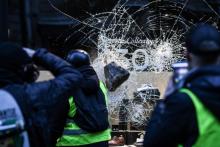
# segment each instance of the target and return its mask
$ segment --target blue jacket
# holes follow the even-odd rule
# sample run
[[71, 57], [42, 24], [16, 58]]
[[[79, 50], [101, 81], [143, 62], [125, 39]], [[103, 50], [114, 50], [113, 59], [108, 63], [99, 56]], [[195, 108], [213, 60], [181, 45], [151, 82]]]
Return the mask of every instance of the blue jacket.
[[30, 138], [30, 142], [32, 147], [54, 147], [56, 143], [57, 138], [61, 136], [62, 134], [69, 108], [68, 99], [71, 95], [72, 90], [77, 88], [80, 84], [82, 76], [77, 70], [73, 69], [71, 65], [66, 62], [58, 57], [50, 53], [43, 49], [39, 49], [36, 53], [33, 58], [36, 63], [44, 67], [50, 71], [54, 74], [55, 78], [51, 80], [29, 84], [20, 83], [15, 81], [10, 81], [10, 77], [5, 83], [6, 80], [0, 78], [0, 85], [3, 80], [6, 85], [1, 85], [6, 90], [13, 95], [21, 108], [27, 125], [27, 130]]
[[206, 66], [208, 67], [203, 67], [195, 70], [188, 74], [181, 85], [177, 90], [170, 95], [165, 98], [162, 102], [158, 103], [153, 114], [149, 124], [146, 129], [146, 133], [144, 141], [144, 146], [149, 147], [176, 147], [179, 143], [183, 144], [188, 147], [192, 146], [198, 138], [198, 129], [195, 110], [192, 102], [190, 98], [184, 93], [179, 93], [179, 88], [180, 88], [183, 87], [187, 88], [197, 95], [201, 102], [220, 120], [220, 110], [219, 112], [220, 104], [220, 93], [219, 95], [220, 87], [220, 66]]

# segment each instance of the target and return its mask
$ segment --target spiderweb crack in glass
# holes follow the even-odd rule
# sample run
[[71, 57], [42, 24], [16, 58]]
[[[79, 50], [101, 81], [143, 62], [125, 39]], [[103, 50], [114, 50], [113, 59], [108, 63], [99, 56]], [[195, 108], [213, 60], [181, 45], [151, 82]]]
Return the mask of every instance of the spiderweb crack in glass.
[[[143, 126], [148, 119], [155, 103], [155, 101], [149, 102], [150, 97], [155, 93], [139, 93], [139, 97], [145, 101], [142, 104], [131, 101], [126, 105], [122, 104], [122, 99], [133, 99], [133, 95], [127, 93], [132, 90], [129, 89], [129, 85], [135, 85], [131, 87], [137, 87], [139, 86], [136, 79], [138, 74], [141, 72], [154, 72], [156, 73], [166, 71], [171, 71], [171, 65], [176, 62], [184, 60], [185, 58], [183, 54], [185, 50], [183, 43], [183, 37], [186, 31], [194, 24], [193, 19], [187, 17], [196, 16], [195, 12], [188, 11], [189, 0], [184, 0], [180, 1], [174, 0], [156, 0], [150, 1], [147, 5], [143, 5], [138, 8], [127, 7], [128, 0], [123, 3], [120, 0], [111, 12], [105, 12], [97, 14], [90, 14], [91, 17], [81, 22], [84, 26], [80, 29], [78, 31], [86, 35], [80, 42], [86, 46], [91, 46], [87, 42], [91, 42], [98, 50], [98, 56], [93, 63], [94, 66], [101, 80], [105, 80], [103, 67], [107, 64], [113, 61], [120, 66], [130, 71], [132, 76], [114, 92], [110, 92], [109, 95], [110, 99], [109, 106], [110, 115], [112, 119], [118, 119], [119, 108], [123, 105], [128, 113], [127, 121], [133, 122], [134, 126]], [[219, 17], [218, 13], [208, 1], [204, 0], [198, 0], [210, 10], [214, 13], [212, 17], [200, 16], [199, 21], [216, 23], [214, 17]], [[85, 31], [88, 26], [92, 28], [90, 31]], [[67, 42], [71, 36], [71, 35], [66, 37]]]

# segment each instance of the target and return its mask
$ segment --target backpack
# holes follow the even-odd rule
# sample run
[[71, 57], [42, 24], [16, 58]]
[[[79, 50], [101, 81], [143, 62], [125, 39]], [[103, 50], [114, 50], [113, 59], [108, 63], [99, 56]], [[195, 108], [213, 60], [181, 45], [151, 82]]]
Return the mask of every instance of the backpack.
[[106, 90], [103, 83], [100, 82], [100, 86], [99, 90], [95, 93], [91, 94], [85, 94], [82, 89], [78, 89], [76, 92], [79, 97], [74, 97], [74, 100], [76, 108], [76, 113], [73, 117], [73, 121], [82, 129], [88, 132], [97, 132], [106, 130], [109, 126], [108, 115], [106, 95], [105, 94]]
[[27, 131], [25, 131], [25, 121], [23, 115], [19, 106], [14, 98], [11, 94], [4, 90], [0, 90], [0, 97], [1, 101], [0, 112], [0, 123], [1, 121], [0, 128], [0, 146], [8, 146], [25, 147], [29, 147], [29, 141]]

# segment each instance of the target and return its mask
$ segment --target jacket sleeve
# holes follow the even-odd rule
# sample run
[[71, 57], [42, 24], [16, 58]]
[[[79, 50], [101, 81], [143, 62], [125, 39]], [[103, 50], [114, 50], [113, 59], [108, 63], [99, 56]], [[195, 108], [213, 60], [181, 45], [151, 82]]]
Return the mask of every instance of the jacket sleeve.
[[191, 144], [189, 145], [190, 147], [195, 140], [197, 136], [196, 119], [194, 107], [190, 99], [186, 94], [177, 92], [177, 93], [173, 94], [164, 100], [158, 103], [153, 113], [150, 121], [148, 125], [147, 124], [146, 132], [144, 140], [144, 146], [147, 147], [176, 147], [180, 144]]
[[[59, 92], [64, 93], [69, 90], [75, 89], [76, 88], [80, 86], [80, 81], [82, 80], [82, 76], [81, 73], [76, 70], [68, 63], [64, 60], [48, 52], [47, 50], [43, 49], [39, 49], [35, 54], [33, 58], [34, 60], [37, 64], [42, 66], [48, 70], [52, 72], [52, 73], [55, 77], [55, 79], [49, 81], [36, 83], [31, 85], [32, 87], [36, 87], [42, 92], [43, 89], [47, 89], [47, 90], [52, 88], [53, 90], [56, 94], [59, 94]], [[55, 88], [58, 87], [61, 89], [58, 91], [54, 91], [57, 89], [53, 89], [54, 87]], [[46, 87], [44, 86], [46, 83]]]
[[30, 98], [29, 103], [31, 106], [33, 113], [35, 119], [39, 118], [39, 122], [47, 119], [48, 123], [53, 129], [48, 130], [47, 132], [50, 132], [48, 136], [48, 143], [50, 139], [55, 147], [56, 139], [62, 135], [62, 131], [64, 127], [66, 118], [68, 113], [69, 107], [68, 99], [73, 90], [80, 86], [80, 82], [82, 79], [82, 75], [69, 64], [60, 58], [50, 53], [43, 49], [39, 49], [36, 53], [33, 58], [36, 63], [44, 67], [49, 70], [54, 74], [55, 78], [51, 80], [29, 84], [28, 83], [25, 87], [26, 92]]

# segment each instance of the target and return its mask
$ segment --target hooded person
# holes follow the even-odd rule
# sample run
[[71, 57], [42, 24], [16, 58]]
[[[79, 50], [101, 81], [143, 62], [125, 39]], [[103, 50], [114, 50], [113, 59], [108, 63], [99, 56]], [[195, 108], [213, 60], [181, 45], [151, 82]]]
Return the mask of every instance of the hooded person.
[[220, 113], [219, 109], [220, 105], [220, 67], [219, 63], [220, 49], [220, 32], [214, 27], [207, 24], [198, 24], [190, 29], [186, 37], [185, 43], [187, 50], [187, 58], [189, 67], [189, 71], [175, 86], [175, 88], [172, 93], [168, 94], [162, 102], [157, 105], [152, 115], [152, 117], [146, 129], [146, 134], [144, 140], [144, 146], [149, 147], [171, 147], [182, 146], [186, 147], [195, 146], [210, 146], [215, 147], [220, 146], [220, 142], [219, 138], [220, 134]]
[[107, 90], [104, 84], [99, 79], [94, 69], [90, 64], [90, 58], [87, 52], [80, 50], [73, 50], [68, 53], [66, 60], [82, 74], [83, 78], [80, 86], [77, 90], [73, 90], [72, 95], [69, 99], [69, 103], [70, 107], [67, 121], [64, 129], [63, 136], [58, 139], [57, 146], [72, 146], [77, 147], [75, 146], [86, 147], [108, 147], [108, 141], [111, 138], [110, 133], [108, 118], [107, 101]]
[[[19, 45], [12, 43], [2, 43], [0, 46], [0, 86], [1, 88], [0, 93], [1, 97], [0, 114], [0, 146], [37, 147], [54, 147], [56, 142], [57, 138], [61, 136], [63, 131], [69, 108], [68, 99], [70, 95], [70, 91], [80, 85], [82, 75], [77, 71], [67, 62], [43, 49], [38, 49], [36, 52], [29, 49], [24, 49]], [[55, 78], [49, 81], [35, 82], [39, 74], [39, 73], [36, 67], [33, 63], [35, 63], [45, 68], [54, 74]]]
[[[37, 78], [39, 74], [38, 70], [35, 67], [32, 60], [24, 50], [22, 50], [20, 46], [16, 44], [8, 43], [2, 43], [0, 47], [0, 87], [5, 87], [3, 86], [15, 83], [19, 84], [23, 84], [26, 82], [34, 82]], [[33, 71], [33, 78], [31, 74], [26, 72], [30, 72]], [[32, 70], [26, 69], [28, 68], [32, 68]]]

